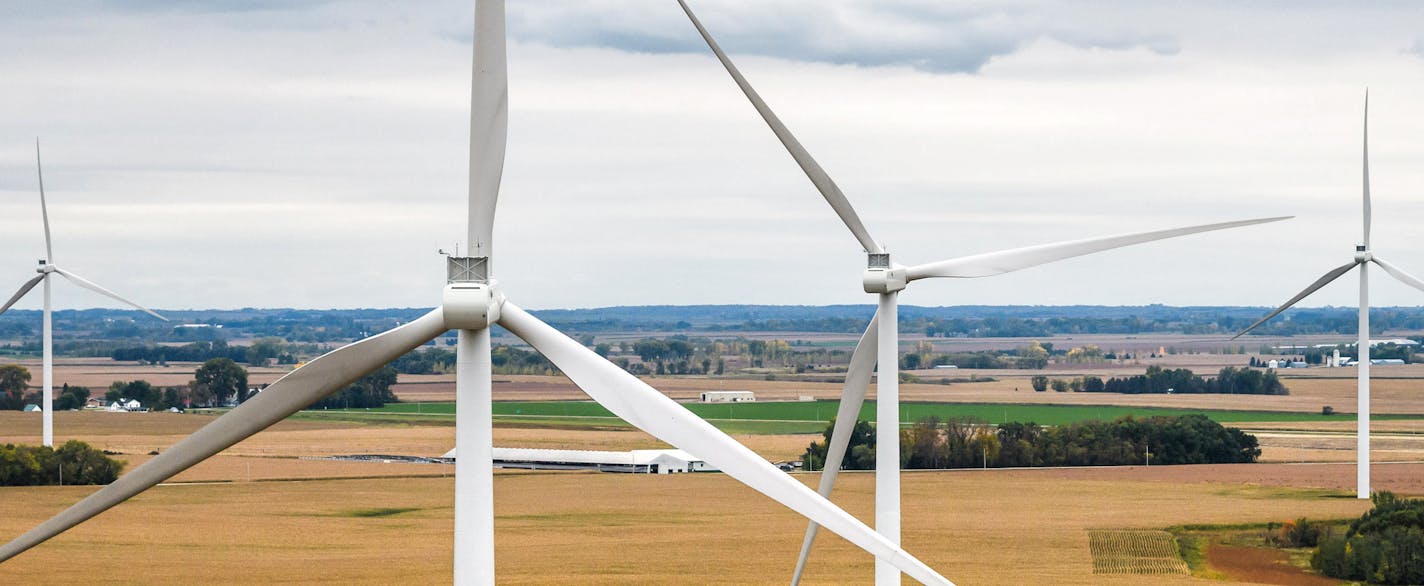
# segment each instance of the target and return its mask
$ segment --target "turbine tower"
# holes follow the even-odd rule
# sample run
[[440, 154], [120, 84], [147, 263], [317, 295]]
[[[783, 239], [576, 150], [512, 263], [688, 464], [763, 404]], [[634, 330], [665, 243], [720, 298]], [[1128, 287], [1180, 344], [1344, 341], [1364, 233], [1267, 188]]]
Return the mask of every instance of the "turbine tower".
[[440, 306], [409, 323], [329, 352], [278, 380], [263, 391], [129, 473], [0, 548], [0, 563], [110, 508], [271, 425], [451, 329], [458, 330], [457, 371], [457, 439], [454, 583], [492, 586], [495, 574], [491, 426], [491, 365], [489, 327], [498, 324], [539, 351], [594, 400], [638, 428], [709, 463], [734, 478], [832, 531], [922, 583], [953, 586], [947, 579], [812, 490], [655, 389], [508, 301], [491, 273], [493, 218], [504, 158], [507, 115], [504, 0], [476, 0], [469, 195], [470, 257], [447, 257], [447, 275]]
[[[898, 295], [910, 282], [933, 277], [974, 278], [991, 276], [1115, 248], [1203, 232], [1283, 220], [1290, 216], [1237, 221], [1063, 242], [969, 256], [907, 267], [893, 262], [883, 245], [873, 239], [842, 191], [761, 98], [683, 0], [677, 1], [711, 50], [780, 141], [867, 253], [867, 267], [861, 278], [864, 291], [879, 296], [876, 313], [853, 352], [817, 492], [829, 498], [863, 402], [872, 372], [878, 364], [876, 414], [875, 528], [888, 540], [899, 545], [901, 533], [898, 360]], [[800, 583], [818, 528], [813, 520], [808, 526], [791, 584]], [[875, 583], [882, 586], [901, 583], [899, 570], [876, 560]]]
[[39, 260], [36, 270], [39, 274], [21, 285], [17, 292], [0, 308], [1, 315], [22, 298], [38, 284], [43, 282], [42, 347], [42, 445], [53, 447], [53, 349], [51, 275], [58, 274], [78, 285], [114, 299], [145, 312], [164, 321], [169, 320], [155, 312], [54, 264], [51, 235], [44, 191], [39, 143], [36, 138], [36, 157], [38, 182], [46, 246], [45, 257]]
[[1368, 139], [1368, 92], [1365, 93], [1362, 174], [1362, 219], [1363, 227], [1361, 244], [1356, 245], [1351, 262], [1334, 268], [1279, 307], [1237, 334], [1234, 339], [1246, 334], [1354, 268], [1359, 267], [1359, 291], [1357, 364], [1357, 498], [1368, 499], [1371, 493], [1370, 470], [1370, 371], [1369, 292], [1368, 264], [1372, 262], [1399, 281], [1424, 291], [1424, 282], [1375, 255], [1370, 246], [1372, 211], [1370, 189]]

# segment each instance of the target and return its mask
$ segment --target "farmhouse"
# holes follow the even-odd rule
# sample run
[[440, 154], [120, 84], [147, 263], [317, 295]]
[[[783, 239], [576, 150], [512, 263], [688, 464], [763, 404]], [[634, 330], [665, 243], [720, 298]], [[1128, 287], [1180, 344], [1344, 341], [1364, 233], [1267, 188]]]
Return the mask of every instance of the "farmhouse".
[[701, 402], [706, 403], [726, 403], [749, 402], [755, 402], [755, 394], [751, 391], [706, 391], [701, 393]]
[[[606, 472], [665, 474], [710, 471], [717, 471], [704, 461], [681, 450], [672, 449], [650, 450], [634, 450], [625, 452], [494, 447], [493, 452], [494, 467], [542, 470], [595, 470]], [[443, 456], [449, 459], [456, 459], [456, 450], [452, 449]]]

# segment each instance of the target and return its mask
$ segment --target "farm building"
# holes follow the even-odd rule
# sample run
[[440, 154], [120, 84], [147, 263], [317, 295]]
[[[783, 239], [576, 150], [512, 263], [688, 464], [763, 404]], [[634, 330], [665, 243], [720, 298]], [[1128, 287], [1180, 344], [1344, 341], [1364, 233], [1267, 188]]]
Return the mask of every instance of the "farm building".
[[701, 402], [706, 403], [726, 403], [749, 402], [755, 402], [755, 396], [753, 392], [749, 391], [706, 391], [701, 393]]
[[41, 406], [34, 404], [27, 404], [24, 408], [24, 412], [38, 412], [42, 411]]
[[[494, 467], [507, 468], [553, 470], [597, 470], [603, 472], [662, 474], [709, 471], [717, 471], [704, 461], [684, 451], [674, 449], [652, 450], [634, 450], [625, 452], [494, 447], [493, 452]], [[456, 458], [456, 451], [452, 449], [443, 456], [450, 459]]]

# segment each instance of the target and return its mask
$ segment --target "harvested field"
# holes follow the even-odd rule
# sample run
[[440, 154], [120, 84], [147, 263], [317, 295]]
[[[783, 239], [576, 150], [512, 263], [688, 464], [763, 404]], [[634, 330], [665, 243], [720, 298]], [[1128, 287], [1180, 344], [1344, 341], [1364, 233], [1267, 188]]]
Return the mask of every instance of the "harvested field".
[[[18, 583], [42, 571], [52, 584], [127, 583], [170, 584], [211, 582], [215, 576], [239, 575], [250, 582], [377, 583], [436, 583], [449, 580], [452, 479], [402, 478], [162, 486], [0, 567], [0, 583]], [[905, 474], [905, 542], [908, 548], [961, 584], [1140, 584], [1143, 576], [1095, 574], [1088, 530], [1104, 527], [1150, 530], [1186, 523], [1261, 522], [1299, 517], [1340, 518], [1358, 515], [1368, 504], [1332, 492], [1291, 488], [1281, 483], [1333, 477], [1343, 486], [1354, 478], [1349, 466], [1242, 465], [1219, 467], [966, 471]], [[784, 579], [805, 528], [800, 518], [720, 474], [660, 476], [541, 472], [501, 474], [495, 480], [500, 583], [623, 584], [681, 583], [690, 575], [717, 575], [716, 584], [752, 584]], [[80, 487], [0, 488], [0, 496], [28, 505], [0, 519], [0, 534], [15, 535], [93, 489]], [[807, 583], [860, 584], [871, 576], [871, 559], [832, 535], [819, 541]], [[836, 497], [854, 514], [870, 518], [872, 474], [846, 472]], [[135, 573], [131, 562], [136, 555], [185, 561]], [[1187, 576], [1155, 575], [1153, 584], [1205, 584]], [[1424, 466], [1413, 465], [1396, 475], [1423, 478]], [[82, 555], [85, 564], [59, 563]], [[797, 476], [813, 484], [816, 474]]]

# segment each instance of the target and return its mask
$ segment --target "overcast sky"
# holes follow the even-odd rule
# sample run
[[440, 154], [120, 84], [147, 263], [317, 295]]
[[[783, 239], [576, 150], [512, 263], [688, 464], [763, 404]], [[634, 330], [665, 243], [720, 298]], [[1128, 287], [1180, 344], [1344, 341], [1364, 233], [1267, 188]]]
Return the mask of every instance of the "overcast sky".
[[[1411, 2], [1142, 3], [701, 0], [692, 5], [765, 98], [842, 187], [874, 235], [905, 265], [1052, 241], [1252, 217], [1295, 214], [1296, 220], [1145, 245], [988, 279], [918, 281], [901, 299], [910, 304], [1071, 304], [1276, 305], [1349, 257], [1360, 235], [1361, 111], [1365, 87], [1370, 87], [1375, 251], [1406, 270], [1424, 276], [1424, 12]], [[5, 295], [30, 276], [44, 249], [32, 146], [41, 137], [57, 264], [157, 308], [432, 306], [439, 302], [443, 258], [464, 235], [472, 2], [98, 0], [89, 2], [6, 2], [0, 9], [0, 276]], [[674, 0], [514, 0], [509, 3], [510, 141], [496, 227], [496, 273], [511, 300], [530, 308], [713, 303], [824, 304], [874, 302], [859, 286], [862, 252], [699, 39]], [[1375, 305], [1424, 305], [1424, 295], [1374, 271]], [[1355, 279], [1347, 276], [1302, 305], [1354, 305]], [[97, 295], [59, 283], [59, 307], [114, 306]]]

